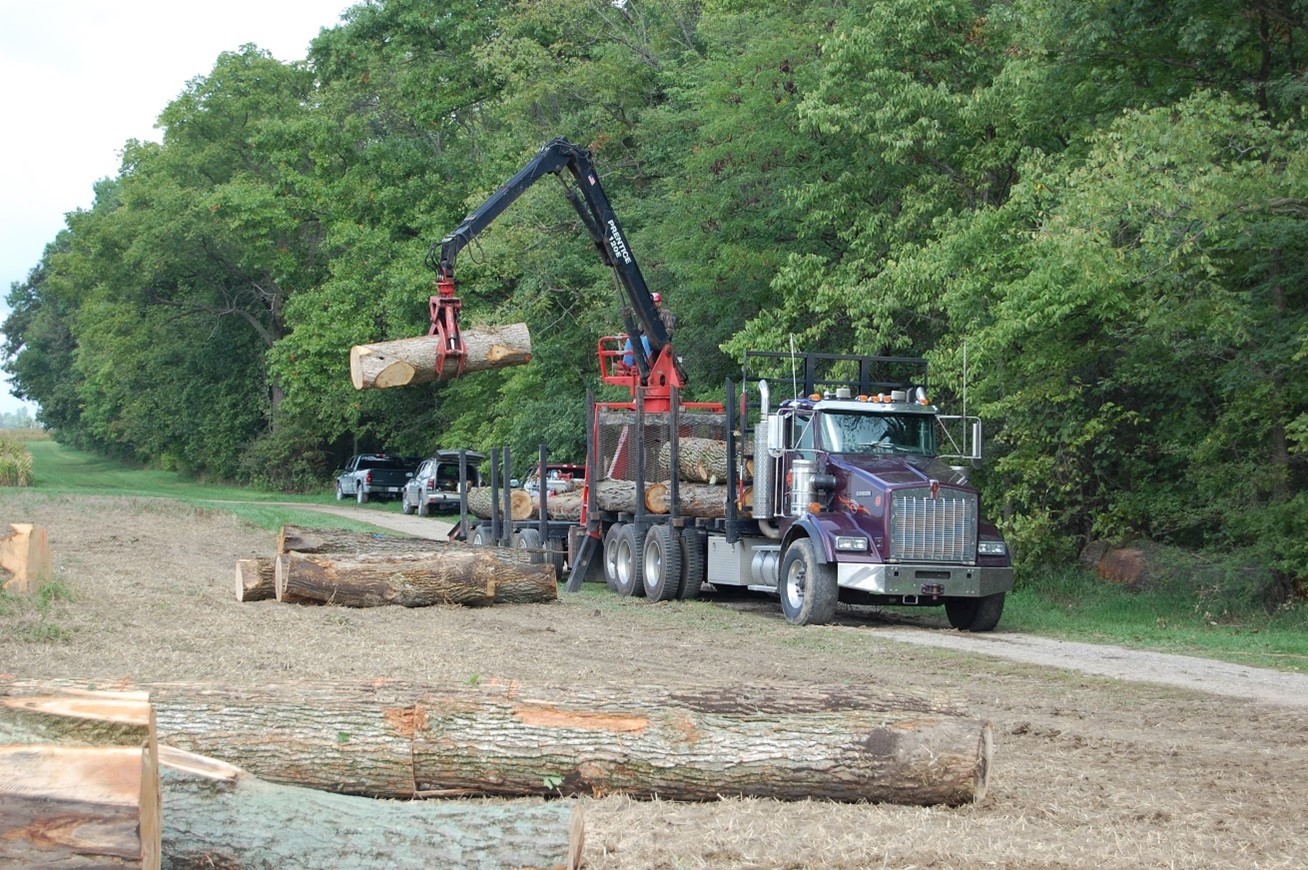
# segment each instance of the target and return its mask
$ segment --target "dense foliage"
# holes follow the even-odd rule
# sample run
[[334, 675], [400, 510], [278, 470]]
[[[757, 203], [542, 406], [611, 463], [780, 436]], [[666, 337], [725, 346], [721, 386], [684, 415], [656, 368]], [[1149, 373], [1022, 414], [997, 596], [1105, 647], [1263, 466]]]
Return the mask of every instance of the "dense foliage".
[[1287, 600], [1308, 573], [1308, 118], [1304, 118], [1308, 0], [455, 0], [368, 0], [318, 37], [304, 63], [282, 64], [252, 45], [224, 55], [160, 115], [163, 143], [128, 143], [119, 176], [99, 183], [93, 208], [74, 214], [26, 280], [10, 288], [5, 368], [60, 441], [146, 462], [286, 488], [320, 483], [340, 456], [364, 446], [420, 454], [435, 447], [511, 445], [523, 457], [544, 441], [559, 457], [582, 452], [585, 391], [595, 388], [594, 342], [620, 328], [613, 282], [555, 187], [539, 184], [476, 241], [459, 262], [465, 324], [527, 320], [537, 349], [533, 365], [426, 388], [355, 392], [347, 382], [350, 345], [425, 332], [428, 248], [553, 135], [589, 144], [647, 277], [682, 319], [676, 339], [698, 397], [715, 396], [746, 348], [929, 354], [938, 396], [961, 395], [988, 420], [987, 499], [1027, 563], [1068, 560], [1087, 539], [1144, 536], [1201, 549], [1240, 550], [1277, 571], [1272, 599]]

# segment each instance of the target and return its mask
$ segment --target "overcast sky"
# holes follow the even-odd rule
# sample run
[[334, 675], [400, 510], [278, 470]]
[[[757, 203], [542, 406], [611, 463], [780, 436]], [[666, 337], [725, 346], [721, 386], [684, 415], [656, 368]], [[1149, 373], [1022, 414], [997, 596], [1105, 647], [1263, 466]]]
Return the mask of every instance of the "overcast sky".
[[[92, 205], [94, 181], [117, 174], [123, 144], [130, 139], [160, 140], [154, 123], [166, 105], [182, 92], [188, 80], [210, 73], [218, 55], [252, 42], [284, 62], [305, 58], [309, 42], [324, 28], [336, 25], [353, 0], [55, 0], [0, 0], [0, 116], [6, 120], [0, 139], [0, 317], [7, 313], [3, 300], [13, 282], [24, 280], [63, 225], [65, 213]], [[10, 395], [7, 382], [0, 381], [0, 412], [24, 406]]]

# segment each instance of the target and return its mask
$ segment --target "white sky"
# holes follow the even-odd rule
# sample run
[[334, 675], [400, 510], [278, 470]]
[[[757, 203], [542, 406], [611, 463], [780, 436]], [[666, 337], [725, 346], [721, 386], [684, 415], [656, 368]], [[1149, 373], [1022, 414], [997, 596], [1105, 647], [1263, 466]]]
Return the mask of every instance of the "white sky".
[[[8, 312], [3, 300], [13, 282], [23, 280], [40, 259], [43, 249], [63, 227], [64, 214], [92, 205], [94, 181], [117, 174], [123, 145], [130, 139], [159, 141], [155, 120], [191, 79], [210, 74], [218, 55], [252, 42], [284, 62], [305, 58], [309, 42], [322, 30], [336, 25], [353, 0], [53, 0], [0, 0], [0, 117], [7, 121], [0, 133], [0, 319]], [[8, 383], [0, 379], [0, 412], [24, 407], [8, 393]]]

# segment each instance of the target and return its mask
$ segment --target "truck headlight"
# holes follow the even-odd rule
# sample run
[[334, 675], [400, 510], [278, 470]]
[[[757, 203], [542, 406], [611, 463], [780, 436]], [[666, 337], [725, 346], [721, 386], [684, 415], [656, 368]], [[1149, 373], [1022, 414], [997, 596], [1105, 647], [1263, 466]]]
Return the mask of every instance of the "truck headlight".
[[835, 550], [843, 552], [866, 552], [868, 549], [868, 539], [863, 536], [837, 536], [835, 539]]
[[986, 556], [1003, 556], [1007, 554], [1007, 548], [1005, 542], [998, 540], [981, 540], [978, 544], [978, 554]]

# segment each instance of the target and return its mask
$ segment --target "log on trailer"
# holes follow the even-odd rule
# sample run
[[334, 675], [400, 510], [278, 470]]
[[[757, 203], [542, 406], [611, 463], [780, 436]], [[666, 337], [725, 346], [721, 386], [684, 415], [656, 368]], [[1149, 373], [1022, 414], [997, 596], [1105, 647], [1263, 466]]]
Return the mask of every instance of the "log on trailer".
[[226, 760], [270, 781], [374, 797], [603, 795], [620, 792], [635, 797], [704, 801], [729, 796], [956, 805], [980, 800], [986, 792], [992, 752], [990, 723], [967, 717], [956, 702], [868, 686], [691, 688], [645, 687], [532, 687], [490, 681], [474, 686], [435, 687], [380, 681], [365, 685], [299, 683], [244, 687], [157, 684], [150, 687], [158, 718], [160, 738], [171, 745]]
[[[697, 483], [716, 484], [725, 484], [727, 477], [727, 446], [725, 441], [714, 439], [691, 437], [684, 437], [678, 441], [678, 476], [680, 480]], [[666, 442], [660, 449], [659, 456], [660, 467], [666, 476], [670, 466], [671, 444]]]
[[[728, 495], [728, 487], [724, 485], [697, 484], [682, 482], [678, 485], [679, 501], [679, 515], [700, 518], [721, 518], [726, 516], [726, 507]], [[658, 482], [650, 485], [646, 492], [645, 507], [651, 513], [663, 515], [671, 512], [671, 487], [669, 482]]]
[[428, 802], [377, 800], [267, 782], [234, 765], [164, 746], [161, 752], [161, 782], [168, 810], [163, 822], [162, 845], [169, 867], [322, 867], [355, 866], [418, 867], [556, 867], [571, 870], [580, 866], [584, 840], [581, 808], [573, 801], [521, 801], [509, 803], [484, 801]]
[[142, 692], [105, 692], [8, 680], [0, 685], [0, 866], [101, 867], [127, 866], [153, 868], [160, 867], [160, 807], [155, 720], [148, 696]]
[[[383, 388], [429, 383], [458, 376], [457, 362], [447, 358], [443, 371], [436, 371], [437, 354], [441, 347], [441, 340], [436, 334], [353, 346], [350, 355], [351, 380], [356, 389]], [[529, 331], [525, 322], [497, 327], [464, 327], [461, 332], [466, 351], [464, 374], [526, 364], [531, 360], [532, 349]]]
[[593, 487], [597, 506], [603, 511], [617, 513], [634, 513], [636, 509], [638, 496], [635, 482], [621, 479], [602, 479]]
[[[473, 487], [468, 489], [466, 496], [467, 511], [478, 518], [489, 519], [492, 515], [492, 487]], [[516, 521], [530, 519], [535, 513], [535, 501], [531, 495], [524, 490], [514, 489], [509, 491], [509, 519]], [[495, 492], [499, 499], [495, 504], [499, 514], [503, 515], [504, 490], [500, 489]]]
[[289, 552], [276, 558], [276, 596], [279, 601], [329, 603], [347, 607], [460, 605], [477, 606], [511, 603], [544, 603], [557, 599], [557, 580], [552, 566], [517, 560], [517, 556], [486, 548], [446, 544], [439, 549], [409, 554], [365, 554], [346, 556]]

